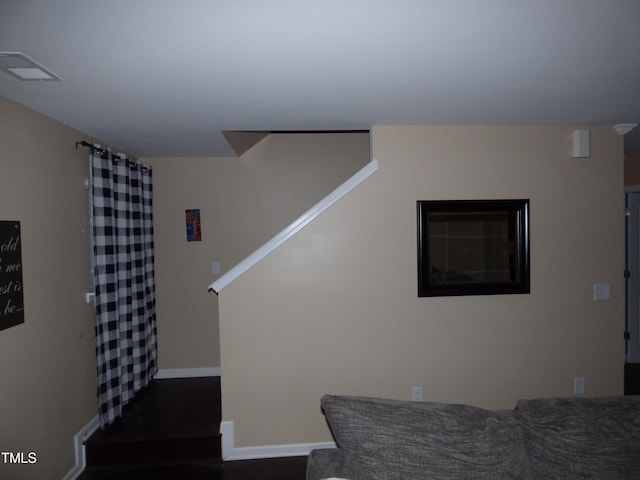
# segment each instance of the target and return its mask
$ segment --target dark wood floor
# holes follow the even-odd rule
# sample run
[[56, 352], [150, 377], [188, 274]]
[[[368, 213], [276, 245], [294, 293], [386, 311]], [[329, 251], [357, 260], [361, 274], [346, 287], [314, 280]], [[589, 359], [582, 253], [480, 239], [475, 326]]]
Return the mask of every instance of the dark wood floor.
[[287, 480], [305, 480], [307, 456], [223, 462], [221, 458], [221, 446], [219, 430], [221, 416], [220, 377], [155, 380], [138, 394], [132, 403], [125, 408], [122, 417], [104, 430], [98, 430], [85, 443], [87, 467], [77, 480]]

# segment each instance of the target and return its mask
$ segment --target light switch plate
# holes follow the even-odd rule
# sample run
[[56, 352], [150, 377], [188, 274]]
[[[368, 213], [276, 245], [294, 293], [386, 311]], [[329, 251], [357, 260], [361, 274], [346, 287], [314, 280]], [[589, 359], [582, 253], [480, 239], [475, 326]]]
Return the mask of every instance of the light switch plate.
[[215, 275], [219, 275], [221, 271], [221, 267], [220, 262], [216, 261], [213, 261], [212, 264], [212, 274]]
[[595, 301], [608, 300], [610, 299], [610, 283], [597, 283], [593, 285], [593, 297]]

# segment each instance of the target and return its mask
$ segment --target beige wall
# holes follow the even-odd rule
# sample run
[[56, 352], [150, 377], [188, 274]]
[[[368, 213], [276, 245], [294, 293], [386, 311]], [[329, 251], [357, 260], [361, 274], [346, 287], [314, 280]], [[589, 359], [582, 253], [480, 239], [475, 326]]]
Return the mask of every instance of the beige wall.
[[[467, 403], [490, 408], [512, 408], [518, 398], [571, 395], [575, 376], [585, 376], [587, 395], [622, 394], [624, 289], [621, 271], [623, 263], [623, 140], [611, 127], [592, 128], [592, 158], [570, 158], [570, 135], [575, 126], [445, 126], [379, 127], [372, 129], [372, 155], [379, 161], [379, 170], [346, 197], [220, 293], [220, 318], [223, 419], [235, 421], [235, 447], [328, 441], [331, 437], [318, 404], [324, 393], [361, 394], [409, 399], [412, 386], [424, 386], [425, 400]], [[530, 198], [531, 215], [531, 295], [417, 298], [416, 287], [416, 199]], [[594, 303], [592, 294], [595, 282], [610, 282], [612, 299]]]
[[97, 414], [93, 306], [85, 303], [88, 273], [85, 228], [86, 224], [84, 180], [88, 172], [86, 148], [75, 150], [74, 142], [90, 138], [10, 101], [0, 97], [0, 219], [21, 221], [25, 323], [0, 332], [0, 451], [37, 453], [37, 464], [11, 466], [0, 463], [0, 478], [45, 480], [62, 478], [74, 465], [73, 435]]
[[[219, 260], [223, 274], [287, 226], [368, 162], [370, 146], [368, 133], [348, 134], [271, 134], [239, 158], [147, 158], [142, 160], [154, 166], [154, 210], [159, 366], [164, 369], [208, 367], [219, 367], [219, 352], [217, 294], [207, 291], [207, 286], [219, 277], [212, 274], [211, 263]], [[186, 242], [185, 209], [201, 209], [202, 242]]]

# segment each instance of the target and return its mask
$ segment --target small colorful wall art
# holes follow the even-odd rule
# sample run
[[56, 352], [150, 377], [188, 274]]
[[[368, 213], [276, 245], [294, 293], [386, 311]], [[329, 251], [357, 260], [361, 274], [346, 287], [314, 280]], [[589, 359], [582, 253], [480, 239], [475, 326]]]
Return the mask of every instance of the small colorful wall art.
[[201, 232], [200, 213], [200, 209], [188, 209], [185, 214], [186, 218], [186, 225], [187, 241], [201, 241]]

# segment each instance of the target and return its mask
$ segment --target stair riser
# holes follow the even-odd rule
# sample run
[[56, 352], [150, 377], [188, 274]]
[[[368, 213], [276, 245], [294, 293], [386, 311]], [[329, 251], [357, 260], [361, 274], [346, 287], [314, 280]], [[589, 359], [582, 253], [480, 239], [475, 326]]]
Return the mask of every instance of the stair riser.
[[203, 460], [221, 459], [221, 436], [215, 436], [192, 439], [151, 440], [96, 444], [86, 445], [86, 458], [87, 466], [93, 466], [123, 464], [174, 462], [187, 462]]

